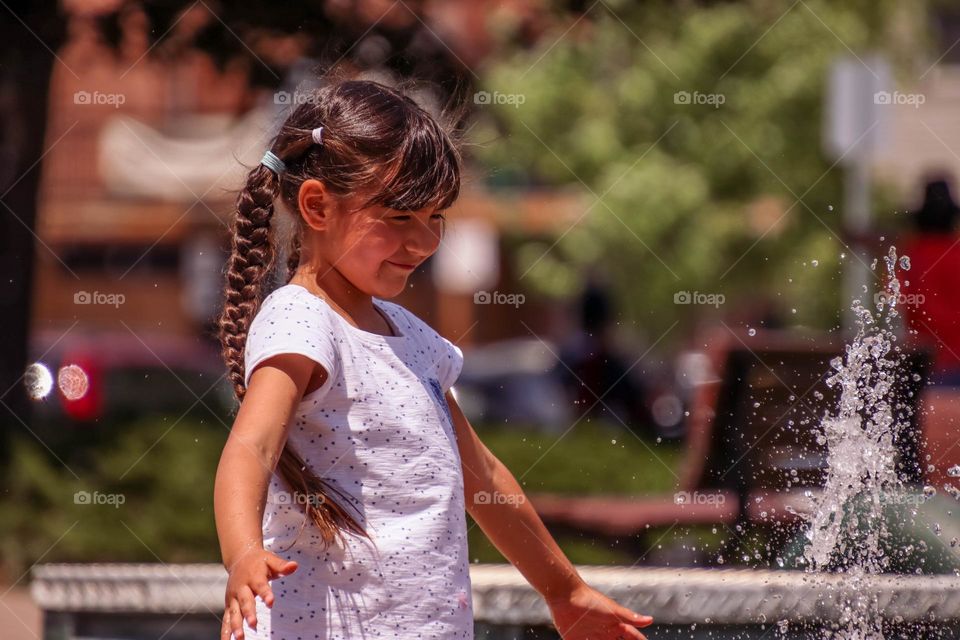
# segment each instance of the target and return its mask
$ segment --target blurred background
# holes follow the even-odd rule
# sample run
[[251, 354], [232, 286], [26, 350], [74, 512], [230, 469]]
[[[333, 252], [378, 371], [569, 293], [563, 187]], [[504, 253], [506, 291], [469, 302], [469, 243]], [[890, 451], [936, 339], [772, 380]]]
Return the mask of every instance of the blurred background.
[[[215, 336], [235, 191], [285, 114], [328, 68], [406, 87], [432, 113], [467, 101], [470, 114], [455, 125], [466, 141], [466, 175], [441, 248], [397, 299], [463, 348], [467, 360], [455, 393], [483, 440], [517, 476], [569, 557], [579, 565], [782, 568], [797, 544], [803, 489], [822, 486], [825, 460], [815, 427], [837, 398], [823, 383], [831, 361], [856, 329], [850, 303], [886, 294], [877, 260], [893, 246], [912, 263], [901, 276], [899, 336], [915, 351], [916, 386], [905, 393], [912, 436], [900, 444], [902, 469], [917, 486], [934, 488], [939, 530], [906, 560], [902, 570], [949, 574], [960, 568], [952, 507], [960, 374], [956, 177], [960, 172], [960, 8], [949, 2], [903, 0], [672, 2], [509, 0], [315, 0], [304, 2], [0, 1], [0, 212], [2, 216], [0, 463], [4, 475], [0, 530], [0, 626], [22, 637], [37, 637], [40, 615], [28, 592], [31, 567], [50, 562], [217, 563], [220, 558], [212, 511], [212, 479], [236, 409]], [[470, 557], [480, 564], [505, 561], [470, 520]]]

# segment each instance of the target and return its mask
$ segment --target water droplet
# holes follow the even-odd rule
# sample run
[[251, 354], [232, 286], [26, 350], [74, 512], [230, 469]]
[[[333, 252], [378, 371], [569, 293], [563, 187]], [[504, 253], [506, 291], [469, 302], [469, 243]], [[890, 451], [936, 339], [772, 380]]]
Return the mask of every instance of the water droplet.
[[819, 265], [819, 261], [815, 259], [813, 260], [811, 260], [811, 264], [813, 267], [817, 267]]
[[827, 207], [828, 211], [833, 211], [834, 209], [833, 205], [828, 205]]
[[923, 486], [923, 493], [925, 497], [930, 498], [936, 495], [937, 492], [936, 488], [930, 485]]
[[755, 336], [757, 332], [755, 328], [749, 328], [748, 331], [748, 335], [753, 336]]
[[954, 465], [949, 467], [947, 471], [948, 476], [953, 477], [960, 477], [960, 465]]

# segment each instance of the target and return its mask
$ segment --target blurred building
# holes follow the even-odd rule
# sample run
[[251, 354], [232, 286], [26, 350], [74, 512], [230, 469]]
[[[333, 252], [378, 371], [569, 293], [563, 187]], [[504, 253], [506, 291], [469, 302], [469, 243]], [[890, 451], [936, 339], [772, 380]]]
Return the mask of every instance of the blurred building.
[[[249, 168], [259, 161], [284, 100], [279, 93], [255, 89], [243, 64], [229, 65], [222, 71], [202, 52], [172, 57], [158, 55], [148, 42], [146, 17], [133, 10], [119, 20], [119, 48], [104, 43], [95, 19], [80, 2], [69, 19], [70, 37], [54, 69], [38, 223], [39, 248], [33, 314], [33, 329], [56, 334], [78, 321], [82, 330], [141, 331], [210, 336], [222, 289], [222, 272], [229, 247], [229, 224], [236, 190]], [[521, 321], [534, 328], [545, 326], [543, 308], [532, 301], [520, 307], [474, 304], [476, 290], [522, 291], [502, 246], [504, 232], [552, 235], [570, 225], [583, 209], [579, 197], [561, 192], [490, 193], [476, 175], [466, 177], [462, 197], [452, 212], [447, 247], [410, 279], [414, 285], [397, 300], [438, 327], [444, 334], [468, 344], [526, 332]], [[483, 2], [434, 3], [434, 27], [457, 42], [458, 54], [475, 65], [492, 47], [476, 13]], [[177, 39], [179, 30], [190, 31], [199, 19], [190, 12], [164, 38]], [[523, 21], [526, 3], [518, 2], [516, 18]], [[441, 262], [444, 273], [430, 273]]]

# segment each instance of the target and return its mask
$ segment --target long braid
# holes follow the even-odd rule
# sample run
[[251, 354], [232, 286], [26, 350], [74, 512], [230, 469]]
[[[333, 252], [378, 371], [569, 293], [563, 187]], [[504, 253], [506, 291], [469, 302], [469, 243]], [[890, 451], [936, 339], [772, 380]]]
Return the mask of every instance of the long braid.
[[232, 225], [231, 254], [227, 264], [224, 306], [219, 323], [223, 357], [228, 366], [228, 376], [239, 399], [244, 397], [246, 389], [244, 383], [244, 350], [250, 324], [262, 301], [263, 287], [275, 259], [271, 235], [271, 223], [274, 212], [274, 200], [279, 190], [279, 181], [274, 172], [259, 164], [250, 172], [246, 186], [237, 197], [237, 212]]

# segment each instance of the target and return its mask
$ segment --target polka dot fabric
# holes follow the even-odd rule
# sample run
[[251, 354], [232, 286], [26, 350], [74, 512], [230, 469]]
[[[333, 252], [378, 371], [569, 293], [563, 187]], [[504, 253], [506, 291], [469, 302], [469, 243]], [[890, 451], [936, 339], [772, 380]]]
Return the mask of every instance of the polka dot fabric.
[[354, 327], [323, 300], [299, 285], [287, 284], [267, 296], [251, 325], [245, 355], [247, 381], [258, 364], [278, 353], [301, 353], [321, 364], [330, 374], [324, 385], [303, 398], [293, 416], [287, 440], [313, 470], [348, 496], [356, 510], [340, 501], [370, 533], [373, 541], [347, 534], [347, 549], [338, 544], [322, 551], [319, 532], [294, 503], [285, 482], [275, 472], [270, 481], [262, 525], [264, 548], [300, 564], [295, 573], [270, 582], [276, 599], [271, 609], [256, 597], [257, 631], [243, 623], [248, 640], [308, 640], [355, 638], [441, 639], [474, 637], [462, 469], [450, 412], [444, 396], [460, 374], [463, 363], [462, 351], [401, 305], [374, 298], [374, 302], [389, 320], [396, 336], [379, 335]]

